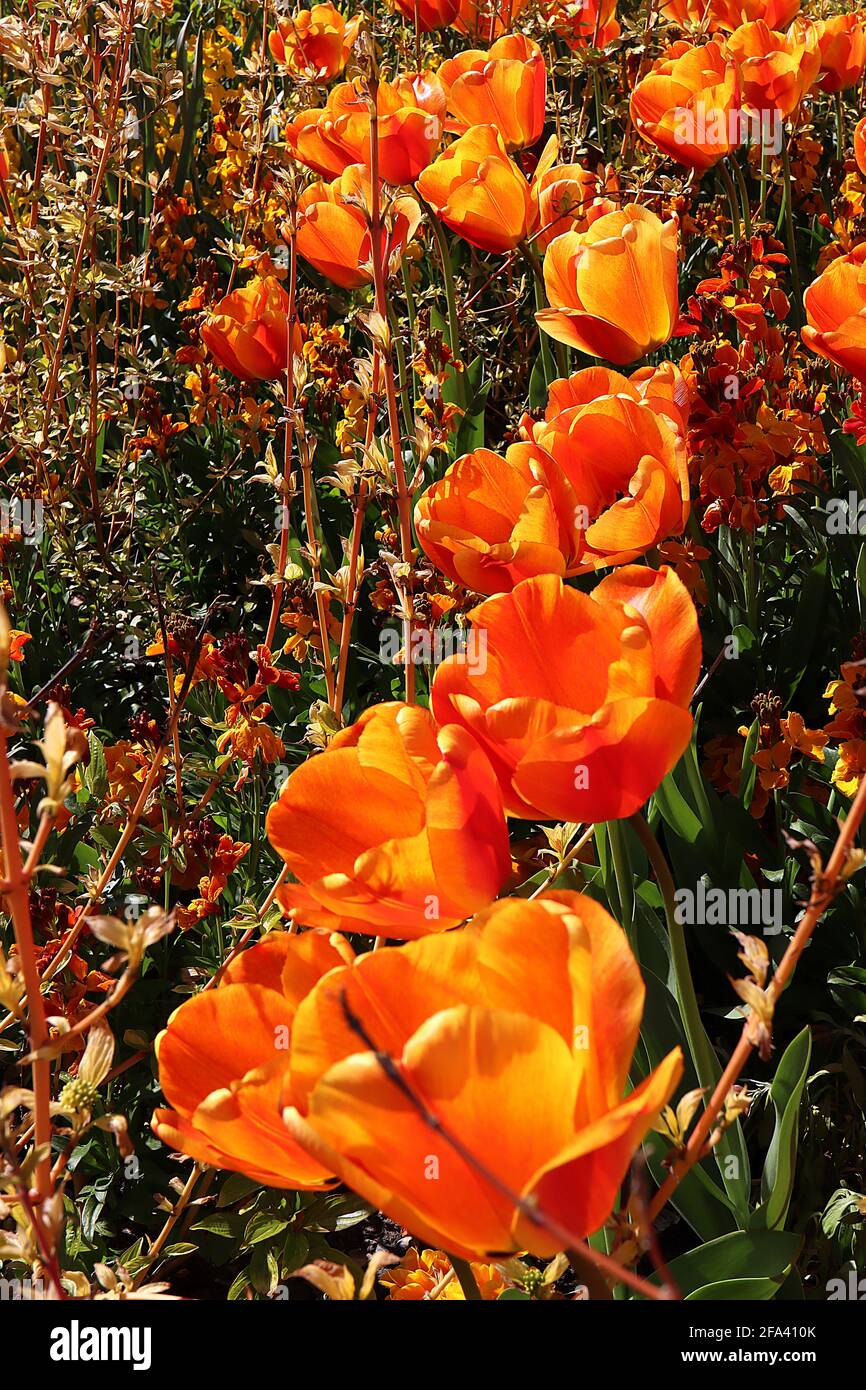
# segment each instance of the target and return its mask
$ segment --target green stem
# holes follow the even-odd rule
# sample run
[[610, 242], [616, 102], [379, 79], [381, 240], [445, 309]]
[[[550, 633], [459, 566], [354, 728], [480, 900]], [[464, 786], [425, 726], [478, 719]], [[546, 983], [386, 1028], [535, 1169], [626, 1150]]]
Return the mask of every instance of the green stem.
[[606, 823], [619, 900], [621, 925], [638, 960], [639, 954], [635, 929], [635, 915], [634, 880], [622, 826], [618, 820]]
[[733, 238], [735, 242], [739, 242], [741, 238], [741, 229], [737, 196], [733, 182], [724, 161], [720, 161], [716, 166], [727, 194], [731, 214]]
[[457, 307], [452, 263], [446, 237], [441, 223], [433, 210], [428, 208], [428, 221], [433, 233], [442, 269], [447, 304], [449, 345], [455, 365], [455, 378], [460, 399], [459, 403], [465, 408], [467, 404], [465, 374], [457, 371], [456, 364], [460, 355], [459, 321]]
[[469, 1262], [449, 1253], [449, 1258], [467, 1301], [482, 1301], [482, 1296]]
[[636, 812], [629, 820], [648, 857], [663, 899], [665, 915], [669, 935], [677, 1001], [685, 1035], [701, 1086], [711, 1089], [719, 1078], [718, 1060], [713, 1052], [703, 1027], [691, 973], [683, 924], [679, 921], [676, 910], [674, 881], [665, 857], [642, 815]]
[[732, 156], [731, 161], [734, 171], [741, 198], [745, 236], [750, 240], [752, 233], [752, 226], [749, 195], [743, 172], [736, 158]]
[[782, 155], [785, 193], [785, 217], [786, 237], [791, 270], [794, 297], [793, 308], [796, 327], [802, 326], [802, 294], [797, 255], [793, 215], [792, 192], [792, 181], [790, 165], [789, 147], [786, 143], [783, 147]]

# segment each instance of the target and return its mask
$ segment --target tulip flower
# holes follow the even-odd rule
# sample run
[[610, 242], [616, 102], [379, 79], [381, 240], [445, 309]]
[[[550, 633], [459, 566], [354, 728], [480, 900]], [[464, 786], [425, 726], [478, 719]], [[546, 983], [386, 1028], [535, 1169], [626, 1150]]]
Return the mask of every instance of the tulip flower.
[[[288, 123], [285, 129], [285, 136], [287, 148], [297, 160], [325, 179], [332, 180], [357, 161], [351, 152], [329, 137], [326, 125], [328, 118], [327, 108], [312, 108], [296, 114]], [[368, 162], [368, 153], [361, 162]]]
[[328, 81], [343, 71], [360, 27], [361, 17], [355, 16], [347, 21], [329, 0], [306, 9], [300, 9], [290, 16], [279, 20], [277, 29], [271, 32], [268, 39], [270, 53], [276, 62], [298, 76], [314, 82]]
[[855, 128], [853, 141], [855, 158], [860, 173], [866, 178], [866, 116], [860, 120]]
[[611, 165], [607, 166], [603, 174], [591, 171], [578, 164], [556, 164], [559, 142], [554, 134], [547, 143], [535, 169], [530, 189], [533, 211], [531, 227], [533, 246], [542, 253], [556, 237], [570, 230], [585, 231], [591, 223], [605, 214], [616, 210], [619, 200], [619, 188], [617, 176]]
[[460, 6], [460, 0], [387, 0], [391, 7], [399, 13], [412, 25], [417, 24], [418, 33], [428, 33], [451, 25], [457, 17]]
[[334, 1185], [333, 1173], [287, 1135], [279, 1117], [279, 1103], [291, 1095], [289, 1046], [293, 1022], [300, 1002], [321, 976], [353, 958], [347, 942], [317, 931], [300, 934], [272, 933], [264, 942], [235, 957], [224, 970], [219, 986], [199, 993], [177, 1008], [157, 1042], [160, 1083], [171, 1109], [156, 1109], [151, 1123], [156, 1134], [167, 1145], [201, 1162], [244, 1174], [267, 1187], [319, 1189]]
[[[399, 186], [413, 182], [429, 163], [441, 138], [442, 124], [437, 108], [442, 95], [433, 84], [391, 83], [381, 81], [377, 88], [378, 174], [383, 181]], [[335, 177], [351, 164], [370, 164], [370, 111], [367, 97], [351, 83], [341, 83], [330, 92], [326, 107], [300, 113], [286, 128], [287, 145], [297, 158], [325, 177]], [[419, 104], [425, 91], [429, 94], [429, 109]]]
[[[612, 372], [592, 368], [562, 384], [566, 390], [549, 405], [545, 418], [532, 428], [532, 444], [514, 444], [508, 455], [515, 460], [526, 450], [551, 458], [570, 484], [570, 494], [576, 505], [571, 519], [577, 533], [576, 555], [569, 572], [575, 574], [627, 563], [684, 529], [689, 510], [690, 487], [684, 437], [667, 404], [643, 398], [638, 386]], [[609, 378], [605, 394], [596, 394], [603, 377]], [[583, 378], [588, 378], [585, 401], [580, 399]], [[573, 403], [559, 407], [567, 390]]]
[[578, 5], [571, 0], [542, 0], [542, 11], [557, 33], [573, 51], [588, 47], [603, 49], [620, 37], [621, 28], [615, 16], [617, 0], [582, 0]]
[[763, 114], [778, 112], [781, 117], [791, 116], [812, 85], [820, 68], [820, 54], [814, 25], [800, 39], [793, 30], [785, 34], [772, 30], [764, 20], [741, 25], [727, 39], [727, 50], [739, 67], [743, 100], [746, 107]]
[[[429, 163], [440, 141], [442, 128], [438, 113], [419, 106], [418, 95], [383, 81], [377, 87], [378, 166], [380, 179], [395, 185], [412, 183]], [[351, 154], [353, 163], [370, 163], [370, 119], [367, 98], [348, 82], [332, 90], [323, 124], [325, 136]]]
[[578, 503], [566, 479], [554, 462], [539, 451], [527, 451], [524, 446], [512, 445], [504, 458], [484, 448], [459, 458], [419, 499], [415, 512], [416, 531], [423, 550], [442, 573], [476, 591], [487, 594], [504, 592], [526, 577], [539, 574], [575, 574], [579, 539], [574, 523]]
[[445, 91], [449, 110], [456, 119], [461, 132], [475, 125], [495, 126], [508, 150], [516, 150], [534, 144], [541, 134], [545, 119], [546, 67], [541, 51], [535, 42], [520, 35], [509, 35], [496, 40], [488, 51], [467, 50], [442, 64], [437, 75]]
[[673, 45], [633, 90], [630, 102], [631, 115], [638, 133], [663, 153], [686, 167], [703, 172], [729, 153], [739, 141], [738, 108], [739, 93], [736, 67], [716, 42], [697, 47], [681, 42]]
[[807, 323], [801, 330], [803, 340], [810, 349], [862, 382], [866, 382], [866, 243], [862, 243], [849, 254], [831, 261], [821, 275], [809, 286], [804, 295]]
[[[281, 888], [278, 900], [291, 917], [303, 924], [408, 939], [453, 927], [493, 899], [510, 873], [509, 841], [497, 782], [483, 753], [462, 728], [436, 728], [428, 710], [389, 702], [369, 708], [354, 725], [333, 737], [326, 752], [313, 758], [293, 772], [267, 818], [267, 837], [300, 882]], [[465, 652], [456, 656], [471, 664]]]
[[662, 0], [659, 11], [664, 18], [683, 27], [695, 26], [706, 32], [732, 31], [745, 23], [762, 20], [771, 28], [779, 30], [790, 23], [799, 9], [801, 0]]
[[490, 252], [501, 254], [512, 250], [526, 237], [532, 211], [528, 182], [509, 156], [497, 131], [488, 124], [472, 128], [450, 145], [421, 175], [416, 185], [420, 194], [444, 223], [473, 245]]
[[288, 349], [287, 336], [288, 296], [274, 276], [256, 277], [244, 288], [234, 291], [219, 302], [202, 325], [201, 335], [206, 347], [219, 364], [243, 381], [276, 379], [286, 371]]
[[[604, 909], [586, 896], [566, 892], [497, 902], [461, 931], [367, 954], [322, 978], [298, 1007], [292, 1037], [291, 1092], [282, 1115], [290, 1136], [324, 1167], [332, 1167], [349, 1187], [426, 1243], [464, 1257], [523, 1249], [545, 1258], [560, 1250], [563, 1240], [525, 1216], [514, 1199], [531, 1204], [579, 1239], [598, 1229], [610, 1214], [633, 1154], [677, 1085], [683, 1067], [681, 1050], [673, 1048], [635, 1089], [625, 1094], [644, 1005], [645, 985], [624, 933]], [[381, 1053], [391, 1056], [404, 1082], [402, 1088], [382, 1064]]]
[[550, 308], [535, 313], [540, 327], [551, 336], [592, 356], [599, 356], [619, 365], [633, 362], [671, 339], [678, 319], [677, 268], [677, 221], [663, 222], [647, 209], [630, 203], [621, 210], [602, 216], [583, 233], [567, 232], [553, 240], [544, 257], [544, 280]]
[[[354, 288], [373, 281], [372, 250], [368, 210], [371, 199], [371, 182], [368, 168], [362, 165], [348, 167], [339, 178], [330, 183], [318, 183], [306, 188], [298, 202], [297, 249], [301, 256], [332, 282], [344, 288]], [[383, 237], [384, 262], [388, 271], [392, 271], [399, 263], [407, 242], [414, 235], [421, 218], [420, 208], [413, 198], [402, 195], [385, 212], [386, 227]]]
[[682, 532], [689, 510], [689, 483], [682, 414], [660, 382], [655, 391], [652, 375], [639, 385], [612, 371], [594, 368], [552, 385], [545, 419], [529, 426], [527, 442], [511, 444], [504, 458], [483, 448], [459, 459], [420, 497], [415, 514], [416, 531], [424, 552], [443, 573], [480, 593], [503, 593], [524, 579], [538, 574], [575, 575], [631, 561], [662, 541]]
[[854, 13], [837, 15], [814, 23], [820, 57], [820, 70], [816, 88], [826, 93], [837, 93], [855, 86], [860, 80], [866, 68], [866, 26], [863, 14]]
[[527, 578], [508, 593], [488, 599], [470, 613], [471, 622], [486, 633], [486, 669], [472, 671], [449, 658], [437, 669], [432, 692], [432, 710], [439, 723], [460, 723], [484, 748], [499, 780], [507, 813], [524, 818], [591, 822], [630, 816], [644, 803], [675, 764], [689, 742], [692, 725], [690, 705], [700, 665], [701, 647], [694, 604], [674, 572], [628, 565], [603, 579], [589, 595], [568, 587], [556, 575]]

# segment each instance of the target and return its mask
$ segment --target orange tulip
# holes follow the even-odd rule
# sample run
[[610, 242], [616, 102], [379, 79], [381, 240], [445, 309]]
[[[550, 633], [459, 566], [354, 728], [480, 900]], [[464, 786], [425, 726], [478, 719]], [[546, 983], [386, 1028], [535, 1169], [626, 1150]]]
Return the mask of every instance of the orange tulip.
[[739, 27], [727, 38], [727, 50], [739, 66], [744, 105], [760, 113], [779, 113], [781, 117], [791, 116], [816, 79], [820, 65], [820, 55], [814, 26], [800, 39], [793, 30], [785, 34], [772, 30], [762, 19]]
[[512, 250], [526, 238], [531, 214], [531, 201], [527, 181], [508, 155], [499, 133], [490, 125], [475, 126], [456, 140], [421, 175], [415, 187], [444, 223], [472, 244], [484, 250], [500, 254]]
[[602, 216], [583, 233], [568, 232], [554, 239], [544, 257], [544, 280], [550, 308], [535, 314], [540, 327], [554, 339], [617, 364], [631, 363], [671, 339], [678, 319], [677, 268], [677, 221], [663, 223], [650, 210], [629, 203], [623, 209]]
[[220, 301], [202, 325], [201, 335], [206, 347], [219, 364], [243, 381], [276, 379], [286, 371], [288, 347], [287, 335], [288, 296], [274, 276], [264, 278], [256, 277], [244, 288], [234, 291]]
[[565, 477], [551, 459], [513, 444], [504, 457], [483, 448], [459, 458], [420, 498], [415, 509], [415, 528], [423, 550], [442, 573], [478, 592], [492, 594], [506, 591], [522, 580], [535, 574], [575, 574], [579, 539], [574, 523], [578, 503]]
[[836, 93], [850, 88], [859, 82], [866, 67], [866, 27], [863, 14], [837, 15], [814, 24], [820, 57], [820, 72], [816, 87], [826, 93]]
[[[431, 83], [427, 88], [407, 81], [392, 84], [382, 81], [377, 89], [378, 171], [381, 179], [397, 186], [412, 183], [429, 163], [441, 138], [442, 125], [437, 109], [442, 94]], [[336, 177], [350, 164], [370, 164], [370, 116], [367, 98], [350, 83], [341, 83], [329, 93], [327, 106], [300, 113], [286, 127], [287, 146], [298, 159], [325, 177]], [[425, 91], [429, 95], [430, 109], [420, 106]]]
[[862, 175], [866, 178], [866, 116], [860, 120], [855, 128], [854, 135], [854, 151], [856, 163]]
[[[293, 773], [267, 817], [268, 838], [300, 882], [281, 889], [279, 901], [293, 919], [309, 925], [409, 939], [452, 927], [494, 899], [510, 871], [508, 834], [496, 779], [481, 750], [462, 728], [436, 728], [427, 709], [388, 702], [368, 709], [354, 725], [336, 734], [326, 752], [309, 760]], [[466, 653], [456, 656], [470, 664]]]
[[414, 26], [417, 22], [418, 33], [426, 33], [443, 28], [453, 23], [457, 16], [460, 6], [459, 0], [388, 0], [389, 5]]
[[576, 556], [568, 573], [578, 574], [629, 562], [670, 537], [681, 533], [688, 518], [690, 493], [687, 458], [681, 423], [665, 399], [645, 399], [638, 386], [616, 373], [591, 368], [553, 386], [545, 418], [532, 428], [532, 444], [514, 444], [507, 455], [516, 462], [525, 451], [551, 458], [568, 481], [576, 506], [571, 518], [577, 534]]
[[343, 71], [360, 27], [361, 17], [355, 16], [347, 21], [329, 0], [306, 9], [300, 9], [290, 16], [279, 20], [277, 29], [270, 33], [268, 41], [270, 52], [276, 62], [298, 76], [314, 82], [325, 82]]
[[593, 368], [552, 384], [545, 420], [529, 425], [527, 442], [511, 444], [504, 458], [483, 448], [459, 459], [419, 500], [415, 514], [416, 531], [424, 552], [443, 573], [480, 593], [504, 593], [525, 578], [542, 574], [569, 576], [631, 561], [662, 541], [682, 531], [689, 512], [689, 483], [682, 414], [671, 398], [667, 374], [661, 374], [657, 388], [652, 377], [639, 384], [606, 369]]
[[457, 30], [479, 40], [490, 42], [513, 26], [513, 22], [528, 4], [528, 0], [459, 0], [459, 9], [452, 26]]
[[291, 1095], [289, 1042], [298, 1005], [320, 977], [353, 957], [348, 943], [317, 931], [294, 936], [274, 932], [262, 943], [236, 957], [225, 970], [218, 988], [201, 992], [180, 1006], [157, 1041], [160, 1084], [172, 1109], [156, 1109], [151, 1125], [161, 1141], [203, 1163], [242, 1173], [269, 1187], [319, 1189], [334, 1184], [333, 1173], [288, 1136], [279, 1118], [279, 1101]]
[[296, 114], [285, 127], [285, 136], [287, 148], [297, 160], [328, 181], [338, 176], [355, 161], [351, 153], [329, 138], [324, 125], [328, 117], [327, 108], [312, 108]]
[[737, 72], [733, 62], [716, 42], [697, 47], [679, 41], [669, 51], [634, 88], [630, 102], [631, 115], [639, 135], [683, 166], [703, 172], [729, 153], [739, 141], [738, 103], [739, 99]]
[[589, 595], [565, 586], [557, 576], [530, 577], [507, 594], [488, 599], [470, 613], [471, 622], [486, 633], [487, 669], [473, 672], [449, 658], [436, 670], [431, 705], [438, 722], [463, 724], [487, 752], [502, 788], [507, 813], [526, 818], [590, 822], [627, 817], [638, 809], [673, 767], [689, 741], [692, 719], [689, 707], [700, 665], [701, 646], [694, 604], [674, 572], [629, 565], [606, 577]]
[[620, 37], [621, 28], [615, 16], [617, 0], [582, 0], [578, 5], [569, 0], [542, 0], [542, 11], [557, 33], [572, 50], [588, 47], [603, 49]]
[[[364, 955], [321, 980], [299, 1007], [293, 1031], [291, 1093], [282, 1117], [293, 1140], [369, 1202], [425, 1242], [463, 1257], [523, 1249], [545, 1258], [562, 1248], [562, 1239], [522, 1215], [513, 1196], [529, 1201], [579, 1239], [599, 1228], [609, 1216], [632, 1156], [681, 1078], [683, 1054], [675, 1047], [628, 1096], [625, 1091], [644, 1006], [645, 985], [624, 933], [604, 909], [586, 896], [566, 892], [497, 902], [462, 931]], [[389, 1076], [373, 1048], [396, 1059], [406, 1090]], [[433, 1128], [407, 1090], [422, 1101], [443, 1128]], [[447, 1141], [452, 1134], [469, 1154], [467, 1159]]]
[[821, 275], [809, 286], [804, 295], [807, 323], [801, 331], [803, 340], [812, 351], [837, 365], [860, 381], [866, 381], [866, 243], [862, 243], [849, 254], [831, 261]]
[[508, 149], [519, 149], [534, 144], [541, 134], [545, 119], [546, 73], [544, 58], [537, 44], [521, 35], [509, 35], [496, 40], [488, 51], [467, 50], [442, 64], [437, 75], [445, 91], [449, 110], [456, 119], [461, 132], [475, 125], [490, 125], [496, 128]]
[[543, 252], [556, 237], [569, 230], [585, 231], [591, 223], [608, 212], [615, 211], [619, 201], [618, 176], [609, 164], [603, 174], [591, 171], [578, 164], [555, 164], [560, 144], [554, 134], [547, 143], [535, 169], [530, 189], [533, 211], [531, 228], [533, 247]]
[[698, 26], [705, 31], [732, 31], [745, 23], [762, 20], [772, 29], [781, 29], [793, 19], [800, 7], [800, 0], [663, 0], [659, 10], [663, 17], [684, 27], [691, 25]]
[[[372, 249], [369, 220], [363, 208], [369, 208], [371, 197], [370, 171], [361, 165], [348, 167], [339, 178], [330, 183], [318, 183], [306, 188], [298, 202], [297, 250], [301, 256], [331, 281], [345, 288], [355, 288], [373, 280]], [[402, 195], [387, 209], [383, 251], [386, 267], [389, 273], [398, 266], [407, 242], [412, 238], [421, 218], [420, 208], [413, 198]]]

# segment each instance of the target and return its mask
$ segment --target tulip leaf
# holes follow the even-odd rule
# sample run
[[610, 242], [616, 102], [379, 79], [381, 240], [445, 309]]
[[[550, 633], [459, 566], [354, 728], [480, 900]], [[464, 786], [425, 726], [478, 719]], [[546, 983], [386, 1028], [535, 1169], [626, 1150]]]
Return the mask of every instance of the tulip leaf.
[[811, 1052], [811, 1034], [807, 1025], [791, 1042], [780, 1060], [769, 1094], [776, 1112], [775, 1128], [766, 1157], [761, 1182], [762, 1205], [752, 1218], [752, 1225], [774, 1230], [783, 1225], [787, 1215], [793, 1188], [798, 1144], [797, 1121], [801, 1099], [808, 1075]]
[[766, 1301], [771, 1299], [778, 1293], [780, 1286], [779, 1281], [772, 1279], [743, 1278], [718, 1281], [703, 1286], [686, 1295], [684, 1301]]
[[[669, 1274], [684, 1298], [710, 1284], [724, 1283], [730, 1280], [771, 1280], [780, 1285], [789, 1268], [797, 1256], [803, 1237], [797, 1233], [769, 1230], [736, 1231], [707, 1243], [672, 1260], [668, 1266]], [[650, 1281], [657, 1284], [661, 1282], [656, 1274]]]

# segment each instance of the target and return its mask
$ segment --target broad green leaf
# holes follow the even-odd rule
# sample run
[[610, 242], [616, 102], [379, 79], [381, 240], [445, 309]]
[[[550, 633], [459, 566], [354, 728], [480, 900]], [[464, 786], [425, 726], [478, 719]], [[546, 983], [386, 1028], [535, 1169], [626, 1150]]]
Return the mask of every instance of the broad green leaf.
[[753, 1218], [754, 1225], [775, 1230], [782, 1226], [786, 1219], [794, 1183], [798, 1140], [797, 1123], [801, 1098], [807, 1078], [811, 1052], [811, 1034], [808, 1027], [804, 1027], [783, 1054], [770, 1089], [770, 1096], [776, 1112], [775, 1128], [766, 1157], [761, 1182], [762, 1206]]

